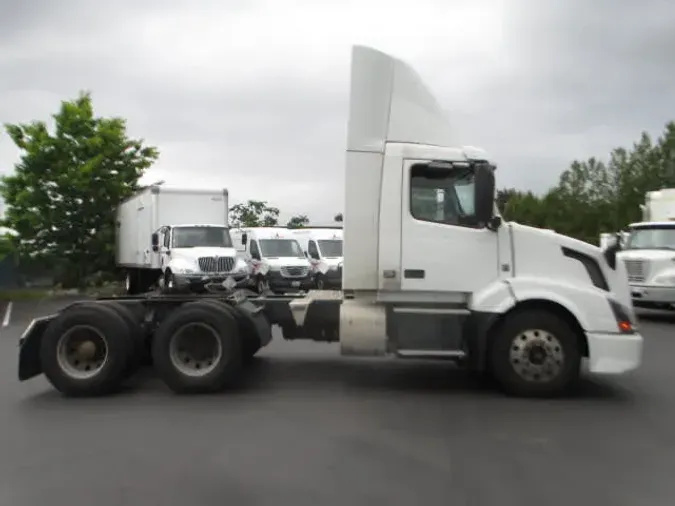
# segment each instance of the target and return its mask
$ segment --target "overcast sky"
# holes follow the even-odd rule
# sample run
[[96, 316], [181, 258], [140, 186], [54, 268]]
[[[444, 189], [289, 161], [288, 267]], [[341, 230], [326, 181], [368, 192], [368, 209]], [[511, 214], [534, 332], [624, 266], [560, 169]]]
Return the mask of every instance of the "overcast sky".
[[[129, 133], [159, 147], [162, 156], [147, 176], [147, 182], [164, 178], [171, 186], [228, 187], [232, 200], [263, 199], [282, 209], [282, 217], [305, 212], [315, 221], [330, 221], [342, 208], [350, 45], [363, 43], [411, 62], [447, 110], [459, 143], [484, 147], [498, 163], [498, 184], [540, 191], [553, 184], [572, 159], [605, 154], [614, 146], [631, 144], [643, 129], [657, 135], [667, 120], [675, 119], [675, 10], [669, 1], [585, 0], [398, 0], [284, 1], [226, 0], [120, 0], [102, 3], [90, 0], [0, 0], [0, 123], [48, 119], [62, 99], [74, 98], [80, 89], [91, 89], [97, 114], [127, 117]], [[10, 172], [19, 154], [3, 132], [0, 136], [0, 173]]]

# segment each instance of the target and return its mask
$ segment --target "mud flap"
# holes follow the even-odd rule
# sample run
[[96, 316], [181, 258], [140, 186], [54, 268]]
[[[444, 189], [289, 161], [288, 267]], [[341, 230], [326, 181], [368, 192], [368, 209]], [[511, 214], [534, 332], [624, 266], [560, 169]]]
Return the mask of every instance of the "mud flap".
[[24, 332], [19, 340], [19, 359], [18, 376], [20, 381], [25, 381], [41, 374], [42, 370], [40, 359], [40, 348], [43, 335], [47, 327], [57, 315], [49, 315], [49, 316], [38, 318], [32, 321]]

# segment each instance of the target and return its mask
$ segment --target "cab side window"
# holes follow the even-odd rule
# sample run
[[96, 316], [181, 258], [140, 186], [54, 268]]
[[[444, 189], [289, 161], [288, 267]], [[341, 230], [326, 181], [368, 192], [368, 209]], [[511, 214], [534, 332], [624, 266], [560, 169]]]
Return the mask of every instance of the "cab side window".
[[310, 240], [308, 244], [308, 253], [310, 257], [310, 258], [314, 259], [319, 260], [320, 258], [319, 252], [316, 244], [314, 240]]
[[170, 246], [171, 233], [171, 229], [170, 228], [166, 228], [165, 230], [164, 228], [163, 246], [167, 248], [171, 247]]
[[257, 243], [257, 241], [253, 240], [251, 240], [249, 244], [250, 244], [250, 253], [252, 258], [258, 260], [262, 259], [261, 258], [260, 253]]
[[473, 171], [468, 168], [429, 169], [427, 164], [415, 164], [410, 171], [410, 214], [417, 220], [449, 225], [472, 227], [478, 227], [474, 209], [474, 182]]

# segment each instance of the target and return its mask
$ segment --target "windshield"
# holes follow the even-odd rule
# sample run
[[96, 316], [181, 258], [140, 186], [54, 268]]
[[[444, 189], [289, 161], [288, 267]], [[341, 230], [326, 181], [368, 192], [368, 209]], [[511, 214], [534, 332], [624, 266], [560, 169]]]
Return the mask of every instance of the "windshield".
[[319, 249], [323, 257], [328, 258], [337, 258], [343, 256], [342, 250], [342, 240], [318, 240]]
[[293, 257], [304, 258], [304, 254], [301, 249], [297, 241], [292, 239], [263, 239], [259, 241], [261, 252], [263, 257], [271, 258], [288, 257]]
[[665, 227], [660, 227], [640, 228], [632, 230], [623, 248], [624, 249], [675, 249], [675, 227]]
[[173, 230], [173, 248], [206, 247], [232, 247], [229, 231], [226, 227], [175, 227]]

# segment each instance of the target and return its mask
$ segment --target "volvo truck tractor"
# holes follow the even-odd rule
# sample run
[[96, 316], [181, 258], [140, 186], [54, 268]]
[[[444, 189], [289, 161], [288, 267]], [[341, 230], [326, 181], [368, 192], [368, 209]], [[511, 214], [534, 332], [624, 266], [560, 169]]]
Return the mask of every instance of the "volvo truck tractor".
[[18, 378], [24, 381], [42, 374], [65, 395], [103, 395], [116, 389], [138, 367], [140, 354], [149, 347], [157, 376], [173, 391], [181, 393], [215, 392], [239, 380], [250, 357], [271, 340], [274, 327], [284, 338], [339, 342], [342, 356], [446, 359], [487, 376], [506, 393], [523, 396], [555, 396], [570, 391], [583, 369], [600, 374], [623, 374], [640, 366], [643, 340], [637, 329], [625, 265], [616, 258], [617, 248], [602, 249], [554, 232], [502, 221], [495, 204], [495, 163], [480, 149], [458, 146], [441, 107], [414, 70], [400, 60], [359, 45], [352, 52], [344, 208], [342, 291], [316, 290], [294, 295], [259, 294], [237, 289], [207, 294], [151, 294], [81, 301], [32, 321], [20, 339]]

